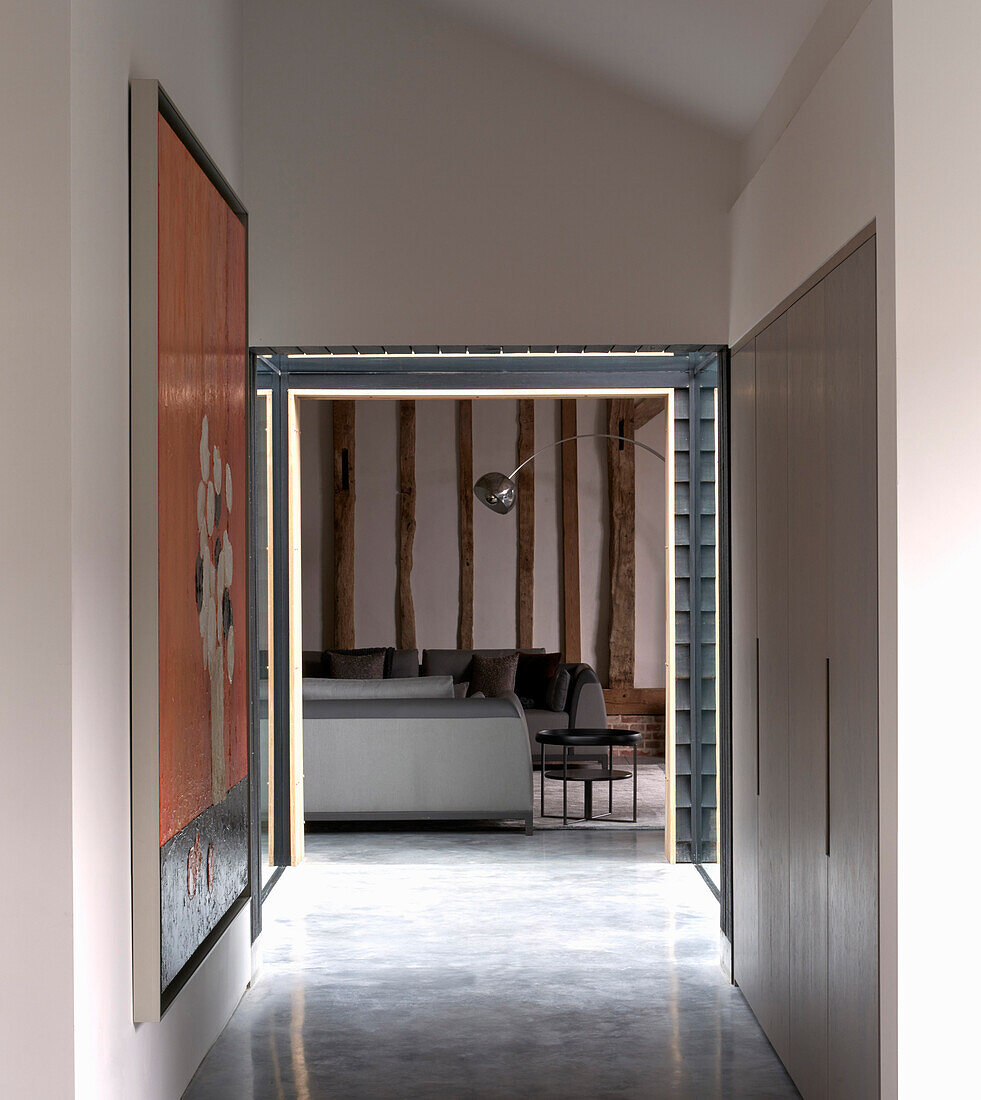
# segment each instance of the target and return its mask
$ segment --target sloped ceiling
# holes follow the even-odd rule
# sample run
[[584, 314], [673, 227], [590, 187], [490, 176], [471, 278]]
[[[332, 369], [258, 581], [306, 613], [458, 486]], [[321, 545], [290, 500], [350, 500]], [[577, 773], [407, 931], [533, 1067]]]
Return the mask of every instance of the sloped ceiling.
[[508, 38], [737, 138], [745, 136], [755, 123], [827, 0], [423, 0], [424, 4], [478, 28]]

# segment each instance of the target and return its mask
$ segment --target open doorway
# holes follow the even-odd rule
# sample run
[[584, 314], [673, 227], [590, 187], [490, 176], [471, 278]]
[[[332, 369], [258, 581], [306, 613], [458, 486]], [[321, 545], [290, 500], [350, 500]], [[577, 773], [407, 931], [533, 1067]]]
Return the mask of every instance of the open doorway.
[[[277, 475], [286, 509], [282, 550], [289, 615], [284, 677], [283, 733], [272, 754], [281, 762], [281, 819], [275, 827], [286, 840], [277, 857], [285, 862], [303, 858], [303, 657], [338, 644], [336, 594], [305, 582], [312, 554], [315, 575], [335, 581], [331, 541], [324, 538], [325, 471], [344, 476], [334, 465], [346, 449], [359, 500], [353, 530], [376, 540], [382, 581], [371, 584], [370, 552], [345, 590], [355, 607], [342, 649], [366, 648], [396, 637], [405, 591], [399, 576], [399, 480], [399, 406], [415, 407], [418, 478], [415, 484], [415, 579], [419, 586], [411, 605], [416, 626], [447, 645], [432, 646], [416, 631], [420, 671], [426, 648], [537, 648], [566, 653], [567, 617], [561, 578], [542, 581], [541, 561], [561, 555], [561, 523], [541, 524], [562, 497], [563, 447], [548, 447], [563, 434], [561, 406], [576, 405], [576, 428], [620, 426], [623, 416], [609, 420], [614, 403], [664, 402], [661, 431], [666, 463], [640, 456], [634, 470], [636, 532], [645, 534], [651, 485], [660, 485], [662, 611], [654, 628], [643, 562], [634, 578], [637, 628], [660, 635], [661, 685], [646, 679], [651, 650], [635, 649], [631, 681], [611, 684], [608, 640], [613, 592], [609, 575], [592, 567], [581, 592], [580, 654], [600, 679], [609, 722], [640, 726], [648, 759], [657, 753], [661, 722], [664, 733], [664, 840], [668, 859], [692, 860], [694, 840], [702, 839], [702, 859], [717, 859], [716, 679], [705, 657], [714, 662], [716, 593], [714, 445], [704, 455], [697, 437], [714, 437], [716, 349], [589, 355], [492, 356], [414, 354], [409, 361], [393, 355], [272, 348], [256, 362], [276, 380], [283, 462]], [[530, 603], [531, 636], [521, 636], [520, 558], [515, 542], [516, 517], [476, 513], [475, 528], [504, 582], [489, 610], [480, 611], [481, 577], [474, 573], [472, 600], [488, 634], [460, 647], [459, 575], [451, 576], [459, 555], [458, 508], [461, 493], [454, 426], [462, 403], [488, 411], [490, 430], [477, 430], [472, 475], [518, 464], [519, 405], [533, 406], [536, 437], [529, 449], [547, 448], [536, 460], [534, 526], [539, 535], [531, 567], [537, 577]], [[304, 423], [338, 400], [364, 419], [357, 446], [325, 449], [325, 433]], [[589, 532], [610, 508], [608, 498], [581, 519], [580, 548], [585, 562], [609, 559], [609, 531]], [[597, 463], [586, 447], [625, 449], [622, 442], [582, 440], [576, 445], [584, 473]], [[450, 563], [435, 584], [418, 573], [421, 552], [426, 561]], [[304, 486], [304, 467], [319, 447], [320, 487]], [[449, 453], [442, 459], [424, 456], [437, 434], [449, 437]], [[310, 539], [310, 495], [315, 496], [321, 536]], [[710, 734], [695, 752], [692, 729]], [[441, 467], [445, 483], [424, 484]], [[380, 487], [387, 500], [372, 505], [371, 494]], [[701, 526], [700, 559], [690, 567]], [[656, 412], [639, 429], [643, 432], [659, 418]], [[692, 782], [695, 763], [703, 770]]]
[[[632, 783], [603, 783], [604, 805], [589, 798], [598, 767], [585, 767], [586, 757], [613, 764], [617, 780], [633, 778], [633, 749], [570, 750], [575, 759], [568, 784], [555, 781], [562, 753], [548, 749], [546, 775], [537, 777], [534, 827], [665, 829], [665, 685], [671, 673], [667, 610], [673, 599], [669, 516], [672, 510], [673, 458], [668, 447], [671, 390], [599, 397], [446, 395], [407, 401], [381, 394], [352, 400], [321, 394], [295, 394], [298, 446], [289, 461], [299, 466], [299, 500], [289, 529], [300, 535], [299, 607], [305, 723], [316, 739], [334, 730], [312, 720], [320, 678], [330, 676], [343, 651], [394, 648], [392, 678], [452, 674], [456, 690], [473, 694], [473, 667], [483, 657], [504, 662], [516, 654], [514, 690], [526, 723], [534, 767], [540, 772], [540, 730], [594, 727], [636, 731], [637, 811], [633, 812]], [[518, 498], [513, 510], [502, 516], [474, 501], [473, 480], [483, 472], [510, 468], [527, 463], [516, 479]], [[305, 821], [340, 818], [346, 783], [329, 795], [332, 782], [315, 766], [303, 794]], [[320, 751], [308, 743], [304, 753], [311, 759]]]

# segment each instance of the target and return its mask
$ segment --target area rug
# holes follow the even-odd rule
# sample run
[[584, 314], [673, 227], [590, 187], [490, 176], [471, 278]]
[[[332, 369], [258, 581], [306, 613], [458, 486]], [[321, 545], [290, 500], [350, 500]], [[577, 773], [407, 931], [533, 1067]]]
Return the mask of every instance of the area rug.
[[[568, 783], [568, 825], [562, 825], [562, 781], [545, 778], [545, 814], [554, 816], [541, 817], [539, 771], [534, 772], [534, 829], [592, 829], [599, 830], [632, 829], [663, 829], [665, 825], [665, 775], [663, 763], [659, 762], [639, 762], [637, 782], [637, 823], [630, 821], [632, 811], [633, 783], [631, 779], [613, 782], [613, 813], [616, 820], [601, 818], [589, 821], [572, 819], [583, 816], [584, 784], [577, 782]], [[599, 815], [608, 812], [608, 783], [593, 782], [593, 813]], [[630, 770], [629, 763], [617, 761], [613, 767]]]

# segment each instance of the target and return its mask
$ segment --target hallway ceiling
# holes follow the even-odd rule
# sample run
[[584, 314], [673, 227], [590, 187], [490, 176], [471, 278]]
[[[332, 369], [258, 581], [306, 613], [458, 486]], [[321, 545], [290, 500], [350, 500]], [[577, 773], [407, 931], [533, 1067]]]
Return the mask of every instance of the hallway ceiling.
[[426, 4], [483, 30], [496, 33], [735, 137], [743, 137], [754, 125], [827, 0], [423, 0]]

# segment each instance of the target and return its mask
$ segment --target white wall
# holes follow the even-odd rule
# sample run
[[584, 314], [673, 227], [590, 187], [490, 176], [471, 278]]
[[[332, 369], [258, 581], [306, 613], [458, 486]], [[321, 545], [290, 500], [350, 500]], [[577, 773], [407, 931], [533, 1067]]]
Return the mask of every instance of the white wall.
[[[877, 224], [878, 423], [879, 534], [880, 796], [881, 1047], [883, 1096], [895, 1094], [897, 969], [896, 846], [897, 673], [896, 662], [896, 305], [894, 279], [892, 24], [892, 0], [873, 0], [732, 207], [729, 341], [733, 344], [873, 218]], [[913, 751], [913, 767], [922, 759], [922, 740]], [[924, 683], [922, 668], [915, 678]]]
[[[609, 498], [605, 440], [582, 440], [578, 446], [578, 474], [580, 497], [580, 581], [582, 658], [588, 663], [593, 664], [601, 681], [607, 682], [609, 662], [608, 646], [602, 643], [609, 635], [610, 593], [609, 588], [609, 547], [608, 532]], [[600, 433], [607, 431], [607, 416], [604, 402], [580, 400], [577, 404], [577, 424], [579, 433]]]
[[[422, 400], [416, 402], [416, 520], [412, 588], [418, 643], [435, 648], [455, 648], [457, 635], [459, 575], [457, 483], [456, 405], [454, 401]], [[377, 625], [381, 630], [387, 621], [388, 630], [377, 637], [393, 638], [394, 590], [391, 613]], [[370, 570], [384, 573], [386, 562], [374, 556]], [[396, 520], [390, 522], [393, 535], [388, 561], [394, 563]], [[390, 469], [397, 490], [397, 471], [393, 454]]]
[[[419, 649], [456, 647], [459, 572], [455, 400], [416, 401], [416, 528], [412, 585]], [[397, 530], [397, 401], [369, 399], [356, 402], [355, 639], [358, 645], [394, 645]], [[332, 532], [330, 402], [307, 398], [300, 402], [302, 524], [303, 646], [319, 650], [331, 644], [331, 630], [325, 629], [322, 609], [332, 607], [331, 548]], [[664, 571], [665, 551], [665, 467], [657, 460], [638, 451], [637, 469], [636, 610], [636, 684], [664, 687], [665, 667]], [[605, 676], [608, 662], [609, 594], [607, 465], [605, 440], [581, 440], [578, 445], [583, 658]], [[474, 514], [475, 642], [479, 648], [504, 648], [516, 645], [517, 511], [503, 517], [477, 506]], [[534, 644], [553, 652], [561, 648], [561, 500], [560, 451], [552, 448], [535, 459], [535, 565]], [[490, 470], [510, 471], [516, 463], [517, 408], [515, 400], [487, 398], [473, 401], [474, 477]], [[537, 449], [559, 438], [559, 402], [553, 399], [535, 400], [535, 440]], [[579, 432], [606, 431], [605, 400], [579, 400]], [[646, 424], [637, 437], [663, 453], [665, 418], [662, 414]]]
[[[971, 859], [977, 827], [977, 777], [981, 772], [981, 726], [973, 690], [981, 660], [978, 624], [981, 619], [981, 366], [977, 334], [981, 281], [981, 229], [978, 182], [981, 177], [981, 118], [973, 79], [981, 33], [981, 8], [975, 0], [945, 0], [932, 4], [894, 0], [896, 317], [898, 455], [899, 801], [899, 1062], [903, 1096], [965, 1096], [977, 1077], [977, 888], [974, 874], [964, 874], [964, 837]], [[930, 827], [930, 799], [940, 799], [939, 831]], [[939, 765], [934, 784], [925, 776]]]
[[724, 341], [727, 332], [726, 217], [736, 168], [734, 143], [540, 57], [464, 27], [415, 4], [381, 0], [246, 0], [245, 200], [252, 214], [251, 329], [254, 344]]
[[0, 404], [0, 709], [0, 799], [6, 822], [8, 857], [0, 911], [0, 1091], [9, 1096], [70, 1097], [73, 1083], [72, 860], [71, 507], [70, 367], [69, 10], [68, 0], [39, 0], [31, 4], [5, 2], [0, 10], [0, 330], [3, 342], [3, 398]]
[[783, 132], [812, 91], [827, 67], [850, 35], [871, 0], [826, 0], [825, 6], [783, 76], [757, 122], [741, 144], [740, 150], [739, 183], [740, 190], [751, 180]]
[[[234, 186], [240, 185], [242, 173], [242, 109], [241, 14], [236, 0], [74, 0], [71, 8], [71, 593], [76, 1095], [174, 1100], [217, 1035], [245, 987], [250, 971], [248, 912], [243, 913], [159, 1024], [133, 1026], [131, 1009], [129, 728], [128, 461], [128, 82], [131, 77], [158, 77]], [[18, 340], [7, 348], [43, 352], [33, 385], [64, 361], [51, 345], [47, 326], [36, 326], [33, 341]], [[40, 1095], [46, 1058], [35, 1061], [35, 1095]], [[43, 503], [46, 491], [39, 493], [37, 515], [48, 517], [61, 511]], [[43, 113], [33, 115], [38, 131], [50, 125]], [[46, 794], [45, 817], [61, 800]], [[32, 1030], [44, 1014], [23, 1017]], [[48, 570], [40, 571], [37, 584], [49, 585]], [[69, 601], [60, 608], [67, 629]], [[45, 400], [46, 416], [58, 403]], [[49, 434], [68, 441], [67, 431]]]
[[[560, 652], [562, 648], [562, 517], [561, 448], [554, 447], [540, 454], [531, 465], [535, 472], [535, 551], [534, 574], [535, 578], [533, 611], [534, 643], [549, 652]], [[539, 449], [561, 438], [561, 403], [551, 399], [535, 400], [535, 448]], [[475, 471], [475, 477], [486, 471]]]
[[[665, 512], [666, 464], [638, 449], [635, 462], [636, 504], [635, 522], [636, 526], [635, 550], [636, 604], [635, 624], [636, 640], [635, 685], [665, 687], [666, 681], [665, 627], [666, 623], [665, 559], [666, 549]], [[661, 413], [635, 432], [635, 438], [667, 456], [666, 413]]]

